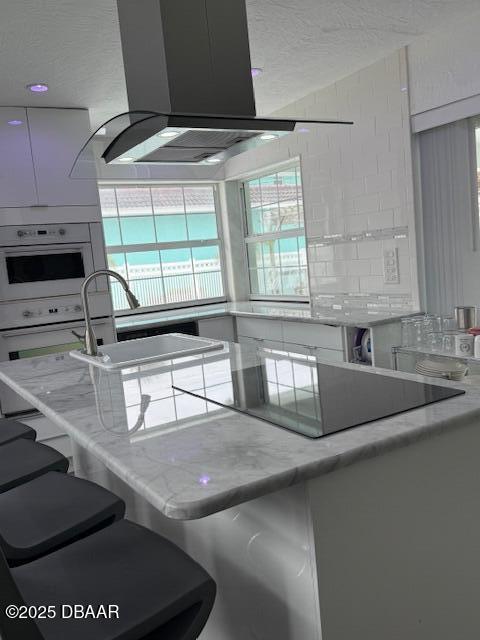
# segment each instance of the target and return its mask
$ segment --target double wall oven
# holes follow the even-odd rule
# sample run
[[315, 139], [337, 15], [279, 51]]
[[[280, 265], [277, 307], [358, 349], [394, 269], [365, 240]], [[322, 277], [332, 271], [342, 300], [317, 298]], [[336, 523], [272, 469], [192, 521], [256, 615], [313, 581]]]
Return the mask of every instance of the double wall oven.
[[[106, 267], [101, 223], [70, 223], [62, 225], [29, 225], [0, 227], [0, 360], [5, 361], [47, 354], [53, 357], [65, 357], [57, 354], [82, 346], [77, 336], [84, 332], [83, 313], [80, 295], [80, 287], [85, 277], [95, 270]], [[115, 341], [111, 303], [107, 279], [102, 277], [96, 280], [91, 291], [91, 311], [96, 334], [100, 342], [106, 343]], [[0, 406], [2, 414], [6, 416], [26, 415], [34, 409], [0, 382]]]

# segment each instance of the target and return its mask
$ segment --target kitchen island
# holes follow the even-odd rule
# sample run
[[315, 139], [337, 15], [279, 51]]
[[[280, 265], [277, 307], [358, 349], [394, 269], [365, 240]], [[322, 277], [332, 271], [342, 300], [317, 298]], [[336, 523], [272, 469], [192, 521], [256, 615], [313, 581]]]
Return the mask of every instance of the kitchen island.
[[[171, 388], [203, 383], [206, 371], [221, 385], [225, 383], [225, 366], [234, 348], [226, 343], [223, 351], [112, 372], [103, 371], [61, 354], [0, 364], [0, 379], [69, 433], [73, 441], [75, 472], [113, 489], [127, 501], [127, 516], [160, 532], [184, 548], [208, 570], [218, 583], [218, 599], [201, 640], [351, 640], [431, 640], [475, 638], [480, 628], [480, 611], [477, 603], [480, 578], [480, 518], [477, 507], [480, 490], [478, 455], [480, 448], [480, 390], [465, 385], [466, 394], [317, 439], [308, 438]], [[268, 353], [282, 382], [292, 361], [281, 354]], [[421, 376], [367, 369], [374, 388], [376, 374], [422, 382]], [[339, 369], [358, 369], [358, 365], [340, 364]], [[355, 404], [355, 388], [345, 402]]]

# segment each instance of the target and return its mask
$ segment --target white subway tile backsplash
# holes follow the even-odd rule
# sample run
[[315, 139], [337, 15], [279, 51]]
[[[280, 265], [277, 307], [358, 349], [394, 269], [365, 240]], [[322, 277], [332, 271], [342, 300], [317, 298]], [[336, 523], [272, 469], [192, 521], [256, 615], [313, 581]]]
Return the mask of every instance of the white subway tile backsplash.
[[388, 210], [383, 210], [377, 213], [377, 212], [370, 213], [368, 216], [368, 229], [378, 229], [383, 228], [394, 227], [394, 217], [393, 208]]
[[371, 275], [371, 269], [369, 260], [351, 260], [346, 262], [346, 271], [348, 275], [352, 275], [363, 276]]
[[363, 260], [368, 259], [372, 259], [379, 258], [382, 254], [382, 241], [376, 241], [372, 240], [358, 243], [358, 258]]
[[334, 246], [334, 260], [354, 260], [358, 258], [358, 249], [356, 244], [352, 244], [338, 244]]
[[[326, 264], [326, 275], [331, 276], [343, 276], [347, 275], [347, 266], [347, 262], [338, 260], [340, 261], [333, 261]], [[348, 272], [349, 276], [352, 272]]]
[[[377, 211], [380, 209], [380, 195], [377, 193], [368, 193], [354, 198], [354, 209], [355, 213], [363, 213]], [[384, 227], [389, 225], [383, 225]], [[378, 226], [381, 227], [382, 225]]]
[[372, 258], [369, 261], [370, 267], [370, 271], [371, 275], [383, 276], [383, 260], [380, 258], [376, 259]]
[[376, 175], [366, 176], [365, 180], [367, 193], [373, 194], [374, 193], [388, 192], [392, 190], [392, 175], [390, 171], [386, 172], [381, 172]]
[[361, 233], [367, 229], [368, 229], [368, 224], [369, 214], [358, 214], [353, 216], [349, 216], [346, 222], [346, 228], [347, 232], [352, 233]]
[[[358, 179], [350, 181], [345, 183], [342, 188], [343, 198], [346, 199], [352, 199], [366, 193], [366, 182], [364, 177]], [[352, 210], [353, 208], [353, 201], [352, 203]]]
[[362, 291], [382, 291], [384, 286], [383, 277], [379, 276], [374, 276], [371, 275], [367, 276], [360, 276], [360, 287]]
[[[316, 304], [330, 305], [322, 296], [329, 296], [333, 304], [353, 306], [368, 303], [394, 305], [399, 308], [417, 306], [418, 295], [416, 281], [412, 167], [411, 158], [408, 105], [408, 93], [403, 90], [406, 82], [406, 64], [405, 51], [401, 50], [346, 78], [287, 107], [274, 116], [339, 117], [354, 120], [354, 126], [325, 125], [307, 135], [293, 135], [238, 156], [226, 163], [226, 175], [234, 177], [236, 173], [258, 170], [290, 157], [301, 157], [311, 297]], [[386, 285], [383, 280], [383, 247], [392, 247], [398, 249], [400, 284]], [[383, 294], [387, 298], [386, 302], [375, 298]]]

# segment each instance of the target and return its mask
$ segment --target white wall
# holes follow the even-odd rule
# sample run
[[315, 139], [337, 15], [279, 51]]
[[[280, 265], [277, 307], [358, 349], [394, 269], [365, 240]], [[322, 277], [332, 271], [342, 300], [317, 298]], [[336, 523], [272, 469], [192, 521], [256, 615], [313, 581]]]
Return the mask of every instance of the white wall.
[[[310, 288], [312, 299], [320, 304], [334, 298], [336, 302], [360, 304], [360, 299], [351, 300], [361, 294], [368, 294], [372, 305], [418, 303], [409, 112], [405, 50], [403, 49], [325, 89], [313, 93], [281, 110], [273, 115], [303, 118], [337, 118], [354, 120], [354, 126], [323, 125], [314, 132], [295, 134], [233, 158], [226, 164], [225, 173], [227, 179], [233, 179], [293, 157], [300, 156], [303, 176], [306, 231], [309, 249]], [[400, 284], [385, 284], [383, 274], [383, 250], [392, 248], [398, 249]], [[403, 239], [394, 239], [395, 232], [408, 235]], [[327, 238], [333, 234], [340, 234], [341, 238]], [[352, 235], [361, 239], [351, 242]]]
[[480, 94], [480, 77], [478, 65], [480, 54], [480, 40], [479, 36], [480, 8], [479, 4], [479, 13], [449, 24], [446, 28], [431, 33], [416, 39], [408, 48], [408, 56], [410, 87], [411, 113], [415, 114], [473, 96]]
[[408, 48], [408, 60], [412, 122], [413, 131], [417, 132], [474, 116], [480, 113], [480, 76], [478, 72], [478, 59], [480, 55], [480, 41], [478, 37], [478, 26], [480, 19], [480, 4], [479, 12], [468, 17], [451, 22], [448, 27], [428, 34], [416, 39]]

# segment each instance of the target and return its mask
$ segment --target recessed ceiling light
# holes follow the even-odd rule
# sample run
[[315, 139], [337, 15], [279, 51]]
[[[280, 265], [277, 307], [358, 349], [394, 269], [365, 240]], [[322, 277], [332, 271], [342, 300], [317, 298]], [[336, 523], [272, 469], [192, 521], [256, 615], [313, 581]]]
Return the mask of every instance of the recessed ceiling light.
[[253, 67], [251, 68], [251, 72], [252, 78], [254, 78], [260, 76], [263, 72], [263, 68]]
[[260, 136], [261, 140], [272, 140], [278, 137], [274, 134], [271, 134], [267, 133]]
[[308, 133], [310, 129], [303, 127], [299, 129], [298, 128], [298, 133]]
[[118, 162], [128, 163], [133, 162], [134, 158], [132, 157], [123, 157], [118, 159]]
[[206, 161], [210, 163], [220, 163], [221, 161], [221, 159], [217, 158], [208, 158]]
[[170, 138], [172, 137], [176, 137], [181, 132], [169, 130], [166, 130], [157, 135], [161, 136], [160, 137]]
[[26, 88], [35, 93], [42, 93], [48, 91], [48, 87], [49, 86], [44, 83], [36, 83], [32, 84], [28, 84]]
[[23, 122], [22, 120], [11, 120], [7, 122], [9, 123], [8, 124], [12, 126], [18, 126], [24, 123]]

